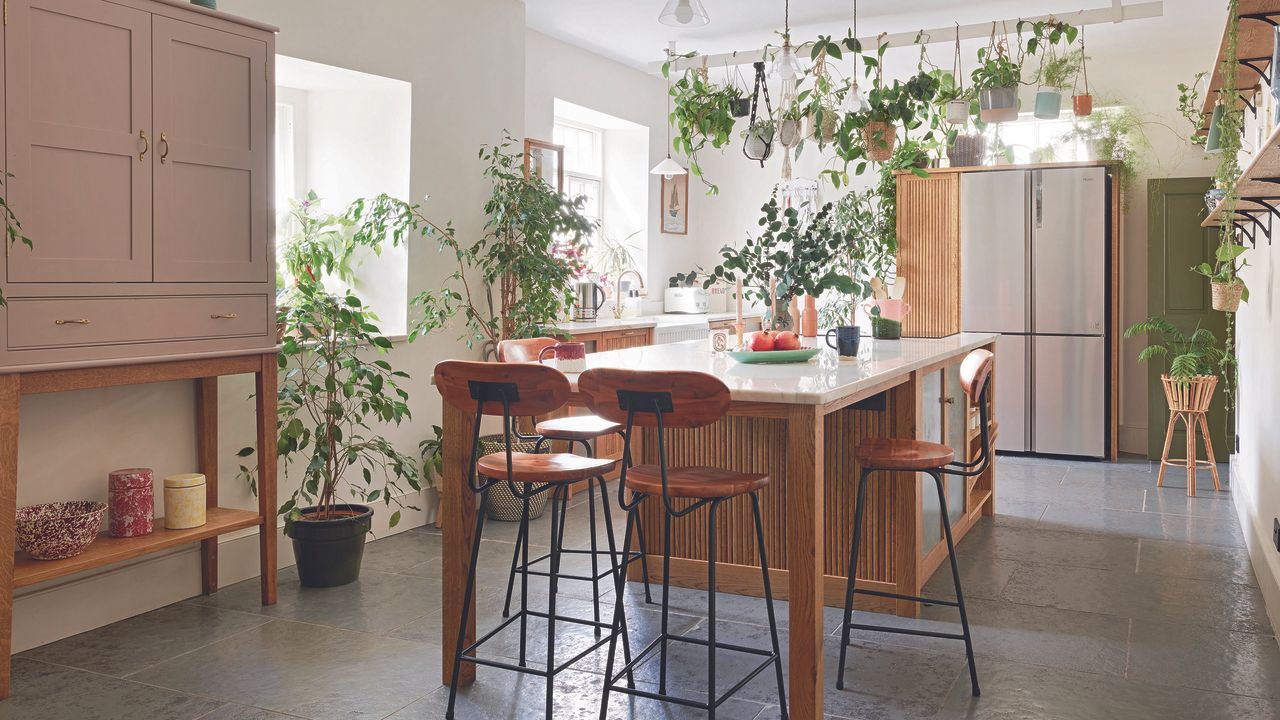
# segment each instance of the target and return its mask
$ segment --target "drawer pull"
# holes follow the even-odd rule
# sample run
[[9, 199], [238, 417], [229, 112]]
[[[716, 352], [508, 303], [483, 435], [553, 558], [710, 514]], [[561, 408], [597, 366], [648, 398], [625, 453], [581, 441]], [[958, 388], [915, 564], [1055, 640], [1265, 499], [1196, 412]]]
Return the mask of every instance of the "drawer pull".
[[71, 324], [86, 325], [90, 324], [90, 319], [60, 319], [55, 321], [55, 325], [66, 325]]
[[211, 314], [210, 317], [212, 319], [233, 319], [237, 318], [237, 313], [226, 313], [224, 314]]

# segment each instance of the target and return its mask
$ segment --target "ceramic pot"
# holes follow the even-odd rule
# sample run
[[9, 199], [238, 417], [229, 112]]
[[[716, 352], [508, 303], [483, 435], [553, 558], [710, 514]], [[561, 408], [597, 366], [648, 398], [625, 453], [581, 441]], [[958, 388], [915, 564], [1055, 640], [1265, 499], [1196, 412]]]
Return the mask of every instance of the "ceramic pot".
[[1073, 112], [1076, 117], [1085, 117], [1091, 115], [1093, 111], [1093, 97], [1091, 94], [1073, 95]]
[[1037, 92], [1035, 102], [1034, 117], [1047, 120], [1058, 119], [1061, 113], [1062, 94], [1060, 90], [1052, 88], [1042, 88]]
[[896, 126], [890, 123], [882, 122], [870, 122], [861, 131], [868, 159], [877, 162], [883, 162], [891, 159], [896, 143]]
[[753, 130], [748, 132], [744, 145], [744, 154], [749, 159], [762, 162], [768, 159], [772, 153], [772, 137], [766, 138], [763, 133], [757, 130]]
[[743, 97], [734, 101], [732, 113], [735, 118], [749, 117], [751, 106], [751, 97]]
[[948, 123], [955, 125], [964, 125], [969, 121], [970, 115], [971, 105], [968, 101], [956, 99], [947, 103], [946, 108], [946, 119]]
[[1205, 153], [1216, 153], [1221, 151], [1221, 122], [1223, 118], [1225, 110], [1223, 105], [1218, 105], [1214, 107], [1205, 144]]
[[55, 560], [77, 556], [85, 551], [101, 531], [107, 508], [105, 503], [89, 501], [71, 501], [48, 503], [19, 508], [16, 514], [16, 540], [18, 548], [24, 550], [33, 558], [39, 560]]
[[206, 476], [199, 473], [185, 473], [164, 478], [165, 529], [185, 529], [203, 526], [206, 522]]
[[365, 537], [371, 530], [373, 510], [365, 505], [340, 504], [333, 507], [339, 516], [331, 519], [306, 519], [307, 515], [316, 511], [315, 507], [301, 508], [303, 518], [292, 520], [286, 524], [286, 533], [292, 541], [300, 582], [305, 587], [319, 588], [346, 585], [358, 579], [365, 545]]
[[775, 331], [793, 330], [788, 301], [780, 300], [775, 300], [772, 311], [771, 324], [771, 329]]
[[793, 119], [784, 119], [779, 123], [777, 137], [780, 143], [785, 147], [791, 147], [797, 144], [801, 137], [801, 125], [799, 120]]
[[818, 331], [818, 313], [816, 307], [816, 299], [810, 295], [806, 295], [804, 299], [803, 307], [801, 315], [800, 334], [802, 337], [813, 338], [817, 337]]
[[980, 110], [980, 117], [984, 122], [995, 123], [1018, 120], [1018, 85], [982, 89], [979, 94]]
[[148, 535], [154, 531], [154, 504], [153, 471], [148, 468], [130, 468], [109, 472], [109, 511], [108, 532], [111, 537], [132, 537]]

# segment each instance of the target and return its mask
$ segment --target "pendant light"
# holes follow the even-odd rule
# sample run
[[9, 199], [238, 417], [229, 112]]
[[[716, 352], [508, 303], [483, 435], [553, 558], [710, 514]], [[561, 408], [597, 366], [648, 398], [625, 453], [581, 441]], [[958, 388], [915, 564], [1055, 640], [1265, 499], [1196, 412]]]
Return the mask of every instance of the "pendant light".
[[775, 57], [769, 76], [773, 79], [795, 82], [804, 72], [794, 49], [791, 45], [789, 27], [789, 0], [784, 0], [784, 21], [783, 44], [781, 49]]
[[[853, 64], [852, 83], [846, 94], [842, 109], [847, 113], [855, 114], [860, 113], [867, 109], [867, 103], [859, 88], [857, 74], [862, 65], [858, 62], [858, 53], [856, 52]], [[852, 35], [855, 41], [859, 43], [857, 31], [858, 23], [857, 0], [854, 0], [853, 24]]]
[[[670, 129], [670, 97], [671, 82], [668, 74], [667, 83], [667, 120], [666, 124], [667, 142], [667, 155], [665, 159], [649, 171], [651, 175], [661, 175], [668, 180], [678, 175], [686, 175], [688, 171], [672, 159], [670, 151], [671, 146]], [[674, 53], [669, 45], [667, 52], [668, 63], [672, 60]]]
[[703, 26], [709, 23], [709, 16], [700, 0], [669, 0], [659, 15], [659, 22], [665, 25], [676, 27], [694, 27]]

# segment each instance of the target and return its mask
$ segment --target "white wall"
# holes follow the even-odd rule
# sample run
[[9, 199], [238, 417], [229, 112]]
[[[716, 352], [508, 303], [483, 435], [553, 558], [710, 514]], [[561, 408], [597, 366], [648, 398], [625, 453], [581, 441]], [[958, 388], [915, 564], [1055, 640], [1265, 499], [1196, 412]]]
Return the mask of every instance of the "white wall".
[[[520, 0], [478, 0], [464, 4], [393, 0], [357, 4], [343, 0], [222, 0], [220, 8], [280, 26], [279, 53], [407, 81], [413, 84], [410, 198], [432, 195], [427, 207], [432, 217], [454, 219], [462, 237], [474, 237], [483, 225], [482, 205], [489, 189], [475, 154], [480, 144], [496, 142], [505, 127], [518, 137], [524, 124], [523, 88], [524, 84], [524, 7]], [[75, 498], [106, 498], [106, 473], [113, 468], [142, 465], [154, 468], [158, 476], [189, 470], [195, 466], [192, 389], [189, 382], [22, 398], [18, 504]], [[199, 561], [193, 547], [172, 553], [23, 591], [15, 601], [14, 650], [22, 650], [188, 597], [199, 592]], [[431, 370], [439, 359], [471, 355], [452, 332], [444, 331], [410, 346], [398, 346], [389, 359], [411, 374], [413, 423], [387, 433], [403, 451], [411, 452], [439, 418], [439, 398], [429, 385]], [[241, 376], [221, 382], [220, 503], [231, 507], [256, 508], [256, 501], [228, 472], [238, 464], [235, 451], [253, 441], [252, 380]], [[256, 539], [241, 533], [221, 544], [220, 573], [224, 585], [257, 574]], [[435, 247], [414, 246], [409, 252], [409, 293], [438, 286], [448, 270], [440, 267]], [[287, 541], [280, 546], [281, 563], [293, 563]], [[422, 522], [420, 517], [406, 516], [402, 528]], [[281, 478], [281, 496], [289, 494]]]

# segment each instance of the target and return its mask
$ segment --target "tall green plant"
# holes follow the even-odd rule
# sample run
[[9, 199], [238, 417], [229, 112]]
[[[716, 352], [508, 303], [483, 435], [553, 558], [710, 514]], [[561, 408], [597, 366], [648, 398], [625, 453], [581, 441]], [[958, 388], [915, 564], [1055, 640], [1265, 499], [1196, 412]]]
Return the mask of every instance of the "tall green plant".
[[1189, 336], [1165, 318], [1154, 316], [1144, 321], [1138, 322], [1126, 329], [1125, 337], [1148, 335], [1149, 345], [1141, 351], [1138, 357], [1139, 362], [1147, 362], [1157, 359], [1168, 360], [1168, 375], [1178, 383], [1186, 383], [1196, 376], [1219, 374], [1226, 354], [1218, 345], [1217, 338], [1207, 329], [1198, 326]]

